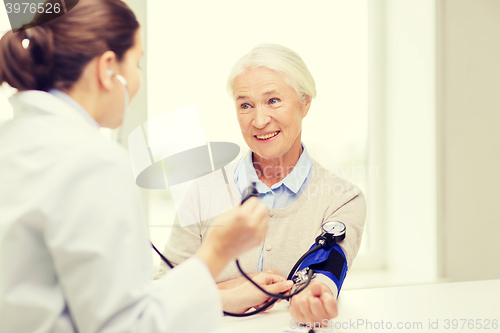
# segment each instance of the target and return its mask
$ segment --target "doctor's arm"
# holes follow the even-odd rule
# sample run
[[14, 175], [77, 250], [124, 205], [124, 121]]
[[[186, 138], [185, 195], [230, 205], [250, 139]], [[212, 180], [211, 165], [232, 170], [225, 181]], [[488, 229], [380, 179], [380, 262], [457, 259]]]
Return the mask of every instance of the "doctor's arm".
[[[244, 247], [227, 243], [215, 244], [222, 233], [229, 232], [229, 228], [220, 228], [219, 235], [215, 234], [202, 251], [157, 281], [149, 281], [152, 265], [150, 246], [140, 198], [129, 165], [128, 157], [125, 151], [110, 150], [107, 154], [77, 151], [66, 158], [62, 169], [75, 171], [66, 175], [62, 173], [56, 188], [64, 188], [68, 190], [58, 196], [54, 195], [54, 205], [50, 208], [57, 216], [45, 233], [46, 242], [54, 262], [57, 278], [64, 292], [68, 309], [79, 332], [179, 332], [210, 331], [216, 327], [222, 316], [222, 309], [218, 292], [213, 277], [219, 273], [234, 254], [260, 242], [260, 236], [267, 227], [267, 221], [248, 217], [248, 212], [240, 211], [229, 217], [226, 222], [241, 222], [247, 238], [236, 238]], [[226, 251], [229, 245], [233, 245], [233, 252]]]

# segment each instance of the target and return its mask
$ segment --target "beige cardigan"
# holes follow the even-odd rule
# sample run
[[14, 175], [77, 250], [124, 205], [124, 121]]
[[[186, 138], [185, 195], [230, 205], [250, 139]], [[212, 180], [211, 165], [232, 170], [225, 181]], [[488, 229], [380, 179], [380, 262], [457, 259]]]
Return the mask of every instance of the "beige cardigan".
[[[277, 268], [285, 278], [295, 263], [312, 245], [319, 234], [322, 224], [327, 221], [342, 221], [346, 226], [346, 238], [339, 244], [346, 256], [348, 269], [350, 268], [359, 248], [366, 216], [366, 203], [362, 191], [356, 186], [330, 172], [313, 160], [313, 173], [305, 190], [297, 200], [288, 207], [269, 210], [270, 219], [268, 232], [264, 242], [263, 263], [263, 270]], [[230, 208], [231, 203], [240, 203], [242, 198], [232, 178], [238, 161], [225, 166], [226, 178], [220, 170], [197, 179], [187, 192], [175, 219], [173, 228], [163, 253], [174, 265], [181, 263], [196, 252], [222, 207]], [[239, 257], [240, 265], [247, 274], [257, 272], [258, 260], [262, 249], [260, 245]], [[229, 264], [215, 281], [220, 282], [240, 277], [240, 273], [234, 262]], [[325, 283], [332, 291], [333, 295], [337, 295], [336, 285], [327, 277], [318, 273], [315, 280]], [[168, 266], [162, 262], [158, 272], [153, 276], [156, 280], [169, 270]], [[178, 216], [182, 216], [182, 225], [188, 225], [181, 227]], [[205, 219], [204, 216], [216, 216]], [[223, 180], [228, 179], [228, 186]]]

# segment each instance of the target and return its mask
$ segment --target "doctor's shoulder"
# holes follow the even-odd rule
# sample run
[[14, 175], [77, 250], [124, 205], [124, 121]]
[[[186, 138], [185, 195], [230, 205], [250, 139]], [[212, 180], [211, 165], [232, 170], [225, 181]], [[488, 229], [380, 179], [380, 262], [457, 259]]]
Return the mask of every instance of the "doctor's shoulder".
[[40, 117], [30, 117], [23, 119], [15, 118], [0, 129], [0, 180], [8, 186], [4, 190], [17, 193], [8, 201], [21, 204], [21, 198], [29, 198], [29, 202], [35, 207], [47, 207], [47, 211], [53, 211], [49, 207], [60, 207], [62, 202], [69, 203], [69, 198], [86, 196], [94, 196], [90, 193], [104, 192], [102, 190], [128, 192], [137, 191], [128, 156], [126, 150], [103, 136], [96, 129], [89, 131], [56, 125], [57, 120]]
[[44, 165], [51, 168], [75, 168], [64, 171], [69, 172], [73, 170], [80, 173], [86, 166], [94, 165], [91, 170], [95, 170], [97, 164], [108, 165], [113, 164], [115, 168], [118, 167], [131, 169], [129, 156], [125, 148], [101, 134], [98, 129], [85, 123], [74, 124], [63, 117], [41, 112], [31, 114], [24, 114], [17, 117], [0, 129], [18, 153], [24, 156], [40, 167]]

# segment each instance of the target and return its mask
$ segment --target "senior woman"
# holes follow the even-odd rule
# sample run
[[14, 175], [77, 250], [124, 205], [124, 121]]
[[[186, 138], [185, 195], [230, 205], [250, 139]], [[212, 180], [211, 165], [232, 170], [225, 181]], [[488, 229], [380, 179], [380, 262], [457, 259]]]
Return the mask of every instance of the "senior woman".
[[[328, 221], [342, 221], [347, 227], [346, 238], [330, 254], [323, 271], [315, 277], [307, 289], [292, 298], [290, 310], [293, 317], [299, 321], [319, 321], [337, 316], [336, 299], [347, 270], [351, 266], [359, 248], [366, 215], [365, 199], [360, 189], [347, 181], [332, 174], [310, 157], [305, 145], [301, 141], [302, 121], [309, 111], [312, 99], [316, 97], [315, 82], [302, 59], [292, 50], [277, 44], [264, 44], [256, 47], [238, 61], [234, 66], [228, 79], [228, 92], [235, 102], [237, 119], [244, 139], [250, 150], [242, 159], [233, 162], [222, 170], [222, 175], [216, 172], [198, 179], [185, 196], [170, 237], [164, 251], [165, 256], [175, 263], [179, 263], [191, 257], [201, 245], [208, 230], [212, 227], [216, 212], [210, 211], [229, 196], [233, 204], [240, 202], [249, 183], [255, 181], [260, 201], [268, 206], [270, 219], [269, 231], [262, 245], [239, 258], [243, 269], [254, 276], [263, 271], [286, 276], [300, 256], [309, 249], [320, 232], [321, 225]], [[221, 294], [237, 287], [245, 281], [234, 264], [228, 266], [217, 280]], [[155, 277], [163, 275], [169, 268], [163, 264]], [[227, 187], [216, 186], [222, 177], [227, 182]], [[180, 214], [184, 220], [179, 222]], [[187, 216], [182, 211], [190, 212]]]

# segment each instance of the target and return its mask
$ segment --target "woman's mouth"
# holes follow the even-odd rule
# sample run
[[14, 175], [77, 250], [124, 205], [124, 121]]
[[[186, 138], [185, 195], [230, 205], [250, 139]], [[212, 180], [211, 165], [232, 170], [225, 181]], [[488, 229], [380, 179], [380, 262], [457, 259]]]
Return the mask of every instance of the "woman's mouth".
[[256, 138], [261, 141], [265, 141], [270, 139], [276, 136], [281, 132], [279, 131], [275, 131], [277, 132], [270, 133], [263, 135], [258, 135], [260, 136], [255, 135]]

